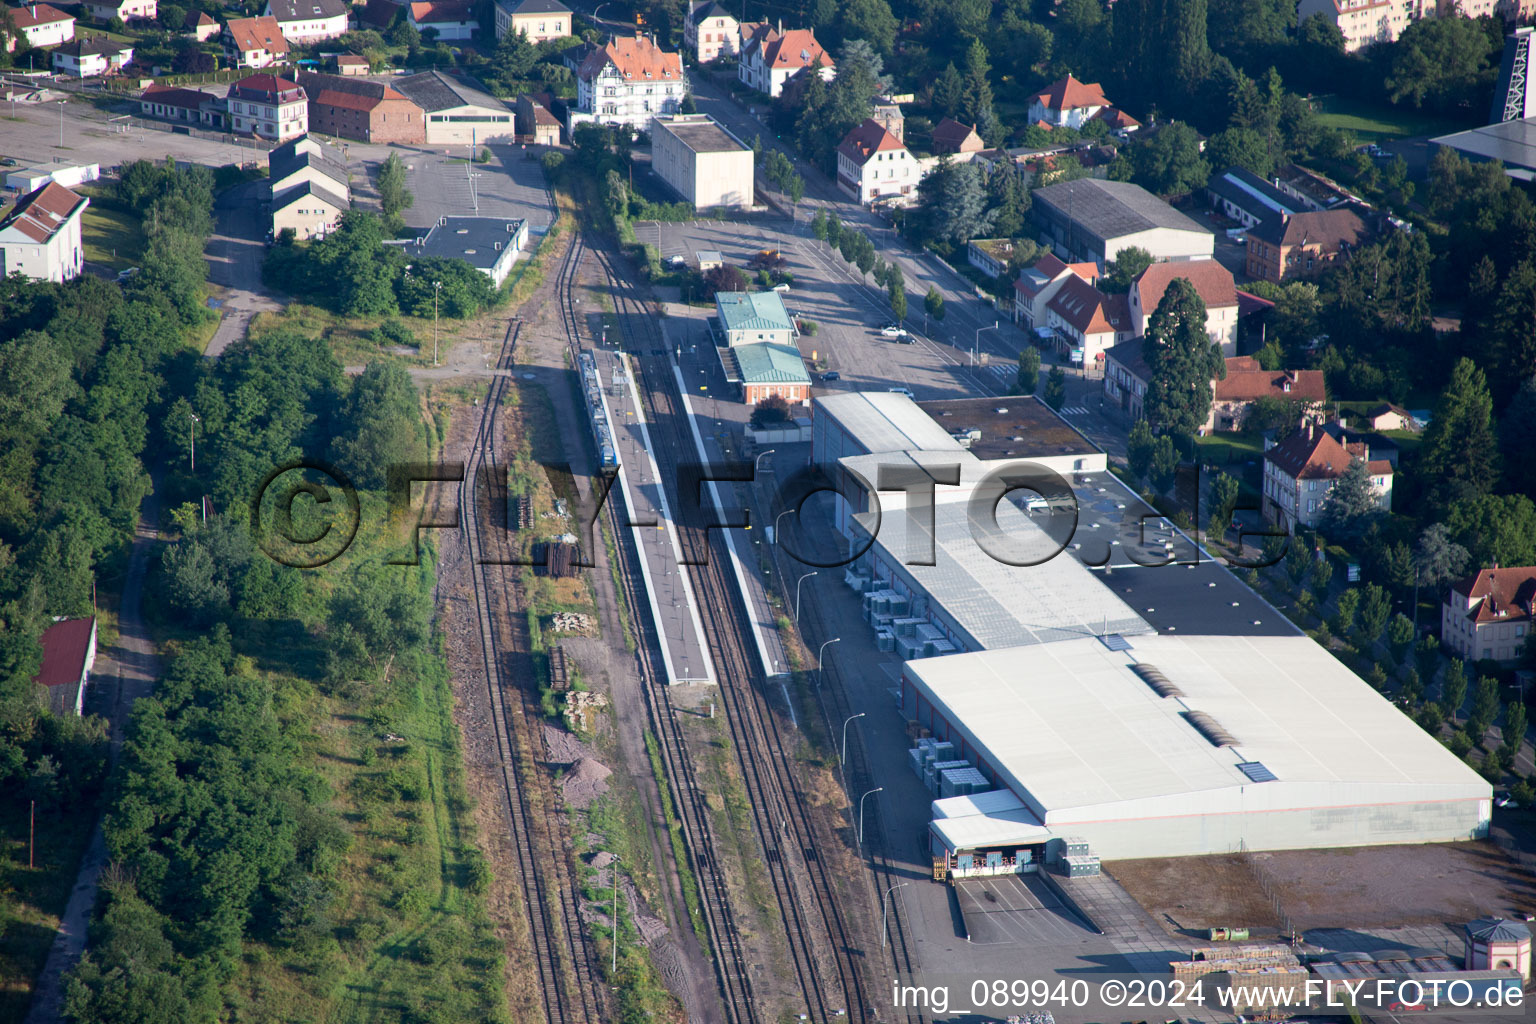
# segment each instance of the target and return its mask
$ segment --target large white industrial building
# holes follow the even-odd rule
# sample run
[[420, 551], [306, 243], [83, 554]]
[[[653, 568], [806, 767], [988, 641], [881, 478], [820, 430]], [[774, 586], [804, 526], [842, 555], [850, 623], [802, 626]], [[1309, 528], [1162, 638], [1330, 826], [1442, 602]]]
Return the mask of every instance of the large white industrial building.
[[[934, 855], [958, 872], [1030, 871], [1044, 861], [1069, 861], [1069, 871], [1099, 859], [1457, 840], [1485, 835], [1491, 812], [1491, 786], [1183, 534], [1171, 530], [1105, 471], [1102, 453], [1034, 399], [1016, 397], [917, 404], [902, 394], [846, 394], [816, 401], [813, 460], [847, 498], [835, 521], [852, 560], [843, 572], [882, 648], [901, 657], [900, 704], [926, 745], [912, 750], [913, 766], [937, 795], [930, 829]], [[985, 477], [1025, 461], [1052, 468], [1072, 495], [980, 492]], [[933, 476], [932, 506], [878, 480], [884, 469]]]

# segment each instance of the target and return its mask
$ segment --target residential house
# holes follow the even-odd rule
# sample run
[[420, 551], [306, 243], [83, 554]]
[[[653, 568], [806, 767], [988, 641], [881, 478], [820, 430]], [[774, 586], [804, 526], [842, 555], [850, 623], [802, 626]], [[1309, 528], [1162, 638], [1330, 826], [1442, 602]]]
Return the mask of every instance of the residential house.
[[463, 260], [489, 277], [494, 287], [500, 289], [527, 241], [527, 222], [520, 219], [477, 217], [443, 217], [427, 234], [406, 247], [407, 254], [413, 257], [428, 257]]
[[143, 90], [139, 97], [141, 115], [167, 121], [209, 126], [216, 128], [223, 125], [224, 98], [210, 93], [195, 89], [152, 84]]
[[285, 146], [274, 149], [269, 155], [268, 185], [270, 194], [275, 196], [303, 183], [315, 183], [326, 191], [346, 199], [350, 199], [350, 173], [344, 157], [339, 151], [316, 140], [311, 136], [305, 136]]
[[1182, 278], [1191, 283], [1207, 309], [1206, 329], [1213, 342], [1220, 343], [1224, 357], [1235, 356], [1239, 317], [1239, 301], [1233, 275], [1217, 261], [1208, 259], [1171, 263], [1152, 263], [1134, 280], [1128, 294], [1130, 311], [1135, 334], [1144, 336], [1149, 321], [1173, 281]]
[[652, 169], [685, 200], [699, 210], [723, 207], [746, 209], [754, 204], [755, 157], [752, 151], [707, 115], [700, 114], [659, 116], [652, 123]]
[[1342, 208], [1271, 216], [1248, 231], [1246, 242], [1246, 269], [1249, 277], [1272, 282], [1315, 277], [1356, 247], [1369, 241], [1370, 233], [1364, 221], [1353, 210]]
[[1043, 123], [1051, 127], [1067, 127], [1078, 129], [1111, 105], [1098, 83], [1086, 84], [1069, 75], [1054, 82], [1031, 98], [1028, 117], [1031, 124]]
[[663, 51], [651, 37], [616, 37], [590, 53], [577, 71], [578, 89], [577, 108], [570, 113], [570, 126], [586, 121], [625, 127], [638, 131], [648, 131], [653, 117], [677, 113], [688, 86], [679, 53]]
[[365, 57], [349, 54], [338, 54], [332, 59], [336, 74], [347, 77], [368, 75], [371, 69], [369, 62]]
[[56, 182], [50, 181], [37, 189], [23, 196], [0, 219], [0, 280], [17, 273], [34, 280], [62, 283], [80, 275], [84, 264], [82, 230], [82, 217], [90, 201]]
[[228, 59], [235, 67], [253, 69], [266, 67], [287, 61], [290, 48], [275, 17], [234, 18], [226, 23], [224, 33], [224, 48]]
[[495, 36], [499, 40], [512, 31], [522, 31], [531, 42], [538, 43], [543, 41], [568, 38], [573, 35], [572, 10], [557, 0], [494, 0]]
[[1309, 422], [1298, 432], [1266, 448], [1264, 459], [1262, 508], [1265, 519], [1293, 533], [1298, 526], [1316, 527], [1321, 520], [1326, 500], [1335, 484], [1356, 458], [1367, 459], [1367, 470], [1382, 510], [1390, 510], [1394, 469], [1386, 460], [1369, 460], [1366, 444], [1359, 442], [1344, 444]]
[[[72, 40], [75, 36], [76, 19], [71, 15], [47, 4], [33, 4], [8, 8], [11, 19], [21, 37], [25, 39], [29, 47], [39, 49], [51, 48]], [[13, 52], [17, 44], [17, 37], [7, 33], [5, 40], [7, 52]]]
[[393, 88], [424, 111], [426, 141], [427, 145], [465, 145], [476, 147], [485, 142], [498, 139], [510, 140], [516, 136], [515, 118], [512, 109], [470, 80], [434, 70], [397, 79], [392, 82]]
[[130, 44], [117, 42], [103, 37], [80, 36], [52, 50], [51, 60], [53, 69], [56, 74], [79, 78], [115, 75], [133, 60], [133, 49]]
[[1134, 420], [1143, 419], [1146, 391], [1152, 375], [1145, 358], [1146, 338], [1139, 336], [1113, 346], [1106, 351], [1103, 381], [1105, 397]]
[[913, 194], [922, 175], [920, 166], [901, 141], [873, 119], [868, 119], [847, 134], [837, 148], [837, 185], [863, 205], [890, 198], [900, 203]]
[[56, 619], [38, 638], [43, 654], [40, 670], [33, 678], [33, 684], [45, 687], [48, 692], [50, 711], [57, 715], [82, 715], [85, 695], [95, 660], [98, 636], [96, 618]]
[[284, 37], [291, 43], [303, 43], [339, 37], [347, 32], [350, 6], [347, 0], [268, 0], [263, 15], [275, 18]]
[[377, 144], [397, 143], [418, 144], [426, 142], [426, 113], [389, 82], [302, 71], [296, 78], [308, 97], [308, 127], [309, 131]]
[[[870, 117], [900, 141], [904, 142], [904, 131], [905, 119], [899, 104], [889, 97], [876, 97], [872, 105]], [[809, 79], [805, 71], [794, 77], [791, 81]], [[910, 100], [910, 96], [902, 98]]]
[[1267, 398], [1296, 403], [1298, 418], [1320, 412], [1327, 399], [1323, 370], [1264, 370], [1253, 357], [1226, 358], [1226, 377], [1213, 381], [1213, 406], [1203, 428], [1204, 432], [1241, 430], [1257, 401]]
[[936, 154], [957, 154], [978, 152], [986, 148], [984, 142], [978, 133], [976, 124], [966, 125], [951, 118], [946, 117], [935, 126], [932, 133], [932, 151]]
[[1021, 270], [1014, 283], [1015, 298], [1014, 321], [1028, 329], [1032, 329], [1049, 334], [1046, 307], [1062, 284], [1070, 277], [1077, 276], [1090, 283], [1096, 281], [1099, 275], [1097, 266], [1092, 263], [1067, 264], [1048, 252], [1032, 266]]
[[792, 404], [804, 404], [810, 399], [811, 380], [799, 349], [794, 344], [752, 343], [730, 347], [718, 347], [717, 351], [727, 382], [739, 386], [744, 404], [755, 405], [771, 397], [778, 397]]
[[154, 20], [158, 14], [157, 0], [85, 0], [79, 7], [88, 17], [101, 22], [109, 22], [115, 18], [125, 23], [137, 20]]
[[478, 32], [479, 24], [472, 5], [464, 0], [420, 0], [407, 5], [407, 22], [420, 33], [430, 30], [436, 33], [436, 38], [447, 41], [472, 39]]
[[740, 52], [741, 39], [739, 22], [721, 4], [714, 2], [694, 3], [690, 0], [690, 10], [684, 24], [684, 44], [699, 64], [706, 64], [723, 56], [734, 56]]
[[1125, 295], [1104, 295], [1092, 284], [1073, 273], [1065, 280], [1045, 306], [1047, 327], [1054, 333], [1057, 350], [1075, 365], [1102, 371], [1107, 350], [1131, 337], [1133, 332]]
[[1289, 215], [1301, 212], [1307, 207], [1275, 186], [1243, 168], [1233, 167], [1209, 180], [1206, 189], [1212, 208], [1238, 223], [1244, 228], [1251, 228], [1268, 217], [1276, 215]]
[[1338, 27], [1344, 39], [1344, 50], [1351, 53], [1375, 43], [1389, 43], [1395, 41], [1409, 24], [1424, 17], [1433, 17], [1436, 13], [1436, 0], [1300, 0], [1296, 13], [1297, 24], [1313, 16], [1319, 16]]
[[272, 230], [275, 237], [286, 231], [292, 231], [295, 238], [301, 240], [320, 238], [336, 229], [343, 215], [350, 207], [350, 202], [343, 193], [331, 188], [329, 180], [306, 180], [273, 194], [271, 205]]
[[537, 145], [550, 146], [559, 146], [561, 137], [561, 124], [545, 103], [528, 93], [518, 95], [516, 113], [516, 122], [517, 133]]
[[1094, 261], [1103, 270], [1124, 248], [1139, 247], [1149, 251], [1155, 260], [1172, 261], [1208, 260], [1214, 257], [1214, 236], [1209, 230], [1142, 188], [1131, 183], [1085, 178], [1048, 185], [1034, 190], [1030, 215], [1061, 259], [1078, 262]]
[[716, 334], [729, 346], [763, 343], [794, 346], [798, 332], [797, 327], [784, 306], [779, 294], [773, 291], [751, 292], [722, 292], [716, 292]]
[[793, 29], [785, 31], [761, 23], [752, 27], [750, 36], [744, 28], [738, 70], [739, 80], [749, 87], [772, 98], [780, 97], [787, 80], [803, 70], [820, 75], [827, 82], [836, 74], [834, 62], [809, 29]]
[[1510, 664], [1518, 662], [1523, 656], [1536, 612], [1536, 566], [1502, 567], [1496, 565], [1453, 583], [1442, 604], [1441, 643], [1445, 648], [1468, 661], [1490, 660]]
[[1399, 430], [1419, 431], [1423, 426], [1412, 413], [1401, 407], [1391, 403], [1384, 403], [1367, 412], [1366, 418], [1373, 429], [1378, 431]]
[[196, 10], [188, 10], [183, 22], [183, 29], [185, 34], [200, 42], [206, 42], [218, 36], [221, 30], [219, 22], [205, 12]]
[[255, 74], [232, 83], [228, 89], [227, 101], [230, 130], [238, 134], [246, 133], [274, 141], [285, 141], [308, 133], [307, 95], [297, 82], [271, 74]]
[[1385, 461], [1396, 470], [1400, 461], [1401, 450], [1395, 441], [1380, 433], [1372, 431], [1365, 432], [1349, 430], [1345, 417], [1340, 416], [1333, 420], [1321, 420], [1321, 428], [1346, 446], [1357, 442], [1366, 445], [1366, 458], [1371, 461]]
[[1015, 253], [1015, 245], [1011, 239], [972, 239], [967, 245], [967, 257], [969, 264], [994, 279], [1009, 275], [1009, 264]]

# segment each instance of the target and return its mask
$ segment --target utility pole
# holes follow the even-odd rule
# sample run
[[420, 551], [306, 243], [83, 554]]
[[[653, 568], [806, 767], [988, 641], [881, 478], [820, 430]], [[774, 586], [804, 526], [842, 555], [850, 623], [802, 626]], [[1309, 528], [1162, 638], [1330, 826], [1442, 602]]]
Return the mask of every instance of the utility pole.
[[189, 436], [190, 458], [190, 471], [195, 474], [195, 424], [200, 423], [200, 418], [194, 413], [189, 413]]
[[616, 974], [618, 941], [619, 937], [619, 923], [617, 915], [618, 875], [618, 864], [621, 858], [615, 853], [611, 868], [613, 875], [613, 900], [612, 923], [613, 927], [612, 946], [612, 968], [611, 972]]
[[29, 846], [28, 867], [30, 871], [34, 866], [35, 836], [35, 799], [31, 800], [29, 823]]
[[441, 286], [441, 281], [433, 281], [434, 293], [434, 367], [438, 366], [439, 362], [438, 344], [439, 338], [439, 332], [438, 328], [439, 318], [439, 298]]

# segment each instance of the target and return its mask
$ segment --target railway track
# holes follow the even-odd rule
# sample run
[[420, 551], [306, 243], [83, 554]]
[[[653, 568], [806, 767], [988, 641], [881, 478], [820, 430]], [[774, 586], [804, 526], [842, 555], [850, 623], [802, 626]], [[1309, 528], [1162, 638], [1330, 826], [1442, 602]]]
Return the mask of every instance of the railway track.
[[[620, 569], [621, 594], [641, 635], [636, 637], [636, 660], [653, 732], [658, 744], [674, 806], [678, 811], [691, 868], [698, 882], [706, 931], [712, 946], [717, 985], [722, 996], [728, 1024], [758, 1024], [761, 1018], [756, 1005], [751, 977], [725, 880], [720, 869], [707, 807], [675, 707], [663, 695], [666, 683], [659, 653], [661, 641], [653, 629], [645, 630], [649, 605], [640, 589], [639, 553], [620, 518], [618, 495], [612, 493], [602, 512], [613, 536]], [[566, 338], [574, 366], [583, 343], [573, 294], [585, 251], [585, 242], [579, 232], [574, 241], [571, 273], [558, 282]]]
[[[720, 684], [720, 697], [746, 787], [766, 866], [785, 927], [795, 974], [811, 1021], [873, 1019], [866, 981], [855, 953], [827, 866], [817, 853], [809, 806], [795, 776], [792, 752], [764, 690], [765, 679], [749, 653], [754, 649], [744, 606], [726, 569], [728, 556], [720, 533], [679, 528], [686, 559], [701, 563], [690, 567], [707, 640]], [[639, 337], [631, 337], [653, 441], [659, 441], [655, 455], [664, 477], [676, 478], [678, 463], [695, 459], [690, 430], [678, 399], [664, 340], [632, 287], [616, 273], [607, 252], [594, 252], [610, 284], [617, 310], [636, 326]]]
[[[593, 977], [591, 953], [580, 919], [568, 849], [547, 794], [531, 794], [529, 780], [537, 780], [533, 751], [539, 741], [525, 703], [529, 691], [517, 685], [517, 679], [532, 679], [532, 654], [526, 618], [519, 609], [521, 593], [519, 579], [504, 566], [510, 559], [510, 535], [492, 510], [505, 507], [504, 481], [496, 479], [496, 447], [499, 412], [510, 378], [498, 375], [492, 380], [458, 496], [461, 525], [467, 543], [481, 656], [487, 680], [504, 796], [545, 1019], [551, 1024], [600, 1024], [607, 1019]], [[508, 330], [496, 362], [497, 369], [509, 369], [521, 324], [516, 322]]]

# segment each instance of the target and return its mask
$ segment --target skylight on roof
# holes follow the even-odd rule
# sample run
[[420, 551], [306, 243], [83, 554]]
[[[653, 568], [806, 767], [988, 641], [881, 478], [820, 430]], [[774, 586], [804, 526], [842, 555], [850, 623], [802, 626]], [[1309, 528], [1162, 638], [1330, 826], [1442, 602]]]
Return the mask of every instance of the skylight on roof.
[[1253, 782], [1258, 783], [1278, 780], [1276, 775], [1262, 763], [1256, 762], [1240, 762], [1235, 766], [1241, 771]]

